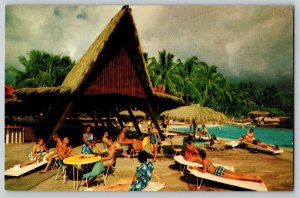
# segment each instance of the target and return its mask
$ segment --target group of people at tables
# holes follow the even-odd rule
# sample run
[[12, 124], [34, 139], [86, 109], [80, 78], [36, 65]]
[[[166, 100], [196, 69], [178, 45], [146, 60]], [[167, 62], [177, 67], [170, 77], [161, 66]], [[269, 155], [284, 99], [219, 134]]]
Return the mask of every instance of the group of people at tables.
[[255, 139], [254, 134], [254, 130], [252, 129], [250, 129], [246, 134], [242, 136], [239, 140], [240, 141], [252, 144], [268, 149], [275, 150], [279, 150], [280, 148], [276, 145], [269, 144], [262, 142], [259, 140]]
[[[91, 133], [92, 127], [91, 125], [87, 125], [83, 134], [83, 143], [81, 151], [82, 154], [102, 155], [101, 160], [93, 164], [91, 171], [83, 174], [83, 178], [87, 178], [86, 182], [82, 186], [92, 182], [96, 177], [104, 172], [106, 166], [112, 165], [111, 164], [116, 152], [115, 144], [107, 132], [104, 132], [102, 139], [103, 146], [100, 147], [93, 133]], [[34, 145], [32, 150], [28, 156], [29, 160], [19, 165], [21, 167], [42, 161], [45, 157], [47, 161], [47, 166], [39, 173], [46, 173], [53, 162], [54, 159], [59, 159], [59, 164], [63, 164], [63, 160], [68, 157], [76, 154], [74, 153], [69, 145], [69, 140], [67, 136], [62, 139], [55, 133], [52, 137], [56, 144], [54, 151], [49, 153], [42, 138], [37, 138], [36, 144]], [[119, 190], [123, 191], [127, 190], [134, 191], [141, 191], [147, 186], [153, 174], [157, 178], [159, 182], [164, 183], [154, 172], [154, 168], [153, 163], [147, 160], [147, 154], [144, 150], [138, 153], [138, 159], [141, 164], [137, 169], [134, 177], [132, 178], [119, 180], [117, 183], [103, 187], [92, 187], [96, 190]], [[158, 130], [152, 121], [149, 131], [151, 150], [154, 155], [153, 158], [153, 162], [156, 162], [158, 144], [161, 140]], [[125, 135], [127, 129], [123, 127], [118, 137], [118, 143], [123, 144], [132, 144], [141, 145], [143, 140], [126, 138]]]

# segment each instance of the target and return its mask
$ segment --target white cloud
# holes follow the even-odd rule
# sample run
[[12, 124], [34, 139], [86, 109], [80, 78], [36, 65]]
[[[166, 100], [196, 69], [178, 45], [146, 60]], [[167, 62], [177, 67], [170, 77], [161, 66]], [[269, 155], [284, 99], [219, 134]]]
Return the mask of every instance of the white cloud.
[[[247, 80], [273, 82], [280, 80], [277, 71], [286, 71], [281, 73], [292, 82], [293, 76], [293, 8], [288, 6], [156, 6], [131, 6], [133, 15], [139, 34], [143, 49], [151, 56], [157, 56], [157, 51], [165, 49], [172, 53], [178, 58], [184, 59], [195, 55], [210, 64], [216, 64], [226, 76], [240, 80]], [[25, 54], [31, 49], [41, 49], [53, 53], [67, 55], [77, 61], [109, 22], [112, 17], [120, 10], [122, 6], [10, 6], [6, 11], [6, 66], [13, 65], [18, 66], [17, 57]]]

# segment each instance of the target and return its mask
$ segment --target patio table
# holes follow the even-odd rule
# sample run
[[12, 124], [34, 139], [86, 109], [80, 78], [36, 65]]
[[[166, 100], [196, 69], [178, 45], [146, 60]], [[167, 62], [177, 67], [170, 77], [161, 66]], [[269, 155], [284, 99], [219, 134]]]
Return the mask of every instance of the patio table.
[[75, 166], [83, 165], [88, 164], [94, 163], [99, 161], [101, 160], [101, 156], [90, 154], [80, 154], [72, 156], [71, 156], [67, 158], [66, 157], [63, 161], [64, 164], [71, 165], [73, 166], [73, 176], [74, 190], [77, 190], [78, 186], [78, 180], [79, 172], [78, 167], [75, 175]]

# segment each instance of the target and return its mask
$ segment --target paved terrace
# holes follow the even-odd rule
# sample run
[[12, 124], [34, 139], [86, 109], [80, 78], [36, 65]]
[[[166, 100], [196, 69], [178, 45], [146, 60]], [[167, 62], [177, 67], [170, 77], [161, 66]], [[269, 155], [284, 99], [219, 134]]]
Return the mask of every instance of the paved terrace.
[[[208, 151], [207, 155], [213, 162], [230, 166], [234, 166], [236, 172], [242, 172], [250, 174], [257, 175], [262, 177], [269, 191], [293, 191], [293, 151], [285, 149], [283, 154], [277, 155], [271, 155], [263, 153], [252, 153], [244, 149], [236, 148], [223, 151]], [[12, 190], [39, 191], [73, 191], [73, 181], [69, 179], [65, 185], [62, 178], [55, 180], [55, 176], [58, 169], [51, 170], [47, 173], [43, 174], [39, 173], [39, 168], [19, 178], [5, 177], [5, 190]], [[162, 179], [166, 182], [166, 186], [161, 191], [197, 191], [196, 186], [196, 180], [191, 174], [180, 174], [179, 167], [168, 155], [171, 151], [170, 143], [167, 139], [163, 144], [164, 152], [167, 156], [162, 156], [154, 164], [155, 170]], [[21, 144], [5, 144], [5, 169], [12, 167], [14, 165], [27, 160], [27, 156], [31, 149], [34, 143], [25, 143]], [[136, 168], [139, 164], [137, 160], [121, 158], [117, 158], [116, 165], [116, 179], [111, 174], [107, 179], [107, 184], [112, 183], [121, 178], [128, 177], [133, 178]], [[204, 185], [199, 191], [221, 191], [242, 190], [214, 182], [204, 181]], [[172, 138], [175, 145], [182, 145], [183, 137]], [[81, 146], [74, 148], [75, 153], [80, 153]], [[145, 149], [149, 152], [149, 147]]]

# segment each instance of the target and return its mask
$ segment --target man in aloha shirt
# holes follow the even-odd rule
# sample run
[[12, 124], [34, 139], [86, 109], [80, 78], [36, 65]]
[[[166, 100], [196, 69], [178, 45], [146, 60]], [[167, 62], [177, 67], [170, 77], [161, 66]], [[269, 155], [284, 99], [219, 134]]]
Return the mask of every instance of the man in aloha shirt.
[[133, 179], [130, 187], [130, 191], [142, 191], [148, 184], [152, 176], [152, 175], [154, 168], [153, 164], [149, 161], [147, 161], [147, 154], [145, 151], [141, 151], [138, 156], [138, 159], [141, 164], [137, 169], [136, 173]]

